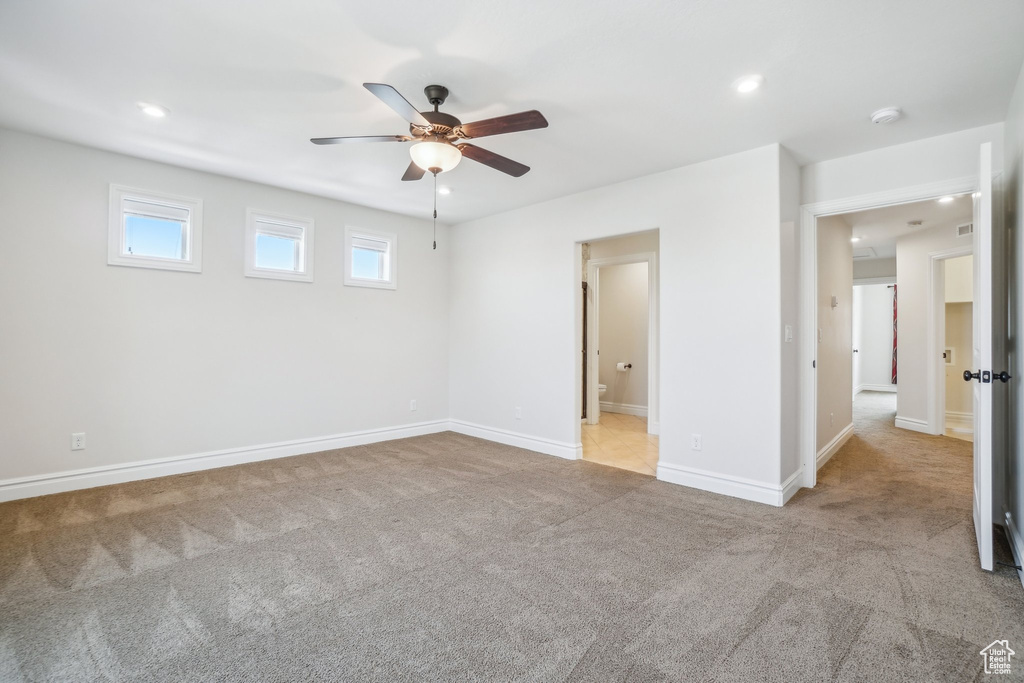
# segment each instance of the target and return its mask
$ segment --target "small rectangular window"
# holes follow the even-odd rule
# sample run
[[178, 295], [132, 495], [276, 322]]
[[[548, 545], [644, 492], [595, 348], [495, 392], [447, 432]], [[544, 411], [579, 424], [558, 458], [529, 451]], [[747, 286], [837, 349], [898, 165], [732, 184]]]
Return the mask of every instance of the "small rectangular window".
[[393, 234], [350, 228], [345, 229], [345, 285], [392, 289], [397, 289], [397, 236]]
[[245, 276], [311, 282], [313, 278], [313, 234], [314, 224], [312, 220], [259, 212], [249, 208], [247, 212]]
[[110, 212], [108, 236], [108, 264], [197, 272], [201, 272], [201, 200], [112, 185], [110, 196]]

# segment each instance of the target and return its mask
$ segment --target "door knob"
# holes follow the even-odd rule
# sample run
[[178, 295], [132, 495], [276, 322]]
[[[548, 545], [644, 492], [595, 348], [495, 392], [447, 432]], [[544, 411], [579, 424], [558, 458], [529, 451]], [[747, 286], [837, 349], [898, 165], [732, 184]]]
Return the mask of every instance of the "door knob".
[[963, 379], [969, 383], [972, 379], [976, 379], [980, 381], [980, 371], [973, 373], [969, 370], [965, 370], [963, 374]]
[[999, 373], [993, 373], [993, 380], [998, 380], [1006, 384], [1012, 377], [1005, 371], [1003, 371]]

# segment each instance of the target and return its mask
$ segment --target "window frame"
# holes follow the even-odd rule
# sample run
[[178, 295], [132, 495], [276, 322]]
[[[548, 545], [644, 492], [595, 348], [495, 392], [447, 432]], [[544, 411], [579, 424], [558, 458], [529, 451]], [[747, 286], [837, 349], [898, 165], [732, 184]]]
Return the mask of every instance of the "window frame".
[[[203, 206], [202, 199], [111, 184], [110, 189], [108, 228], [108, 265], [202, 273], [202, 238]], [[168, 207], [189, 212], [182, 240], [188, 257], [184, 259], [173, 259], [151, 256], [138, 256], [125, 253], [125, 201], [134, 201]]]
[[[247, 277], [304, 282], [312, 283], [314, 278], [314, 243], [315, 223], [313, 219], [269, 212], [249, 207], [246, 211], [244, 274]], [[300, 230], [302, 235], [299, 241], [298, 254], [302, 270], [290, 270], [260, 268], [256, 267], [256, 241], [259, 234], [289, 238], [282, 229], [282, 234], [274, 235], [272, 231], [259, 229], [258, 223], [280, 226], [283, 228]]]
[[[397, 267], [398, 257], [398, 234], [346, 226], [344, 238], [344, 286], [396, 290], [398, 279]], [[359, 240], [373, 241], [386, 243], [389, 247], [384, 251], [388, 259], [388, 279], [367, 279], [353, 276], [353, 249]]]

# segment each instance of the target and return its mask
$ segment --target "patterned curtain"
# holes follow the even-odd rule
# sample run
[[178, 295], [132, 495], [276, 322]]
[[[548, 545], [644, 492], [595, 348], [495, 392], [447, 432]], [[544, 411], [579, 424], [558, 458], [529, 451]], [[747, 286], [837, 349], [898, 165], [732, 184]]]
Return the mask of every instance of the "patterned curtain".
[[892, 353], [891, 384], [897, 384], [897, 287], [893, 284], [893, 311], [892, 333], [893, 342]]

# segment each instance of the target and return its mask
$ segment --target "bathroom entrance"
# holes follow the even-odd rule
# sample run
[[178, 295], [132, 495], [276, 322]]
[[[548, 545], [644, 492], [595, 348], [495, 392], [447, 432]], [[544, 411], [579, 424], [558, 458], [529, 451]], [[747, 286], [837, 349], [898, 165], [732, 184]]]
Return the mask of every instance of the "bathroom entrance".
[[657, 283], [658, 231], [648, 232], [582, 243], [582, 340], [580, 393], [582, 410], [580, 439], [585, 460], [651, 475], [656, 475], [658, 456], [657, 383]]

